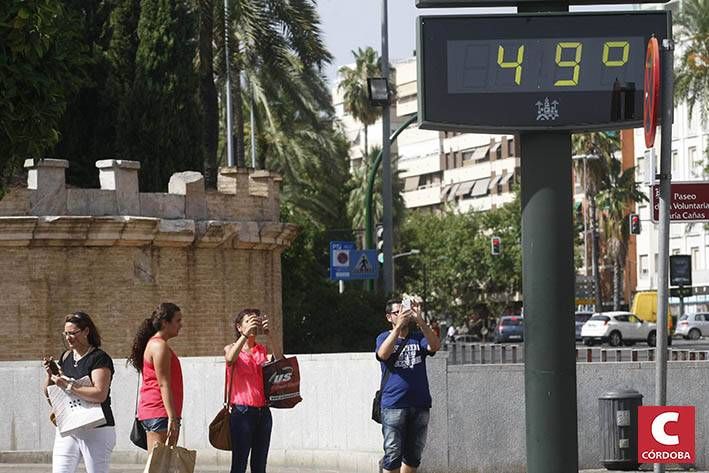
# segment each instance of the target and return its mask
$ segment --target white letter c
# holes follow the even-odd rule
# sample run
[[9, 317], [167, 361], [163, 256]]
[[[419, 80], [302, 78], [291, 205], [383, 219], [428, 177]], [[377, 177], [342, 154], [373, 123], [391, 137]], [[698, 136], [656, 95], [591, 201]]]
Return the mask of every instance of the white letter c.
[[677, 422], [679, 418], [679, 412], [666, 412], [659, 415], [653, 420], [651, 429], [654, 439], [661, 444], [668, 446], [679, 445], [679, 436], [675, 435], [668, 435], [665, 430], [666, 423]]

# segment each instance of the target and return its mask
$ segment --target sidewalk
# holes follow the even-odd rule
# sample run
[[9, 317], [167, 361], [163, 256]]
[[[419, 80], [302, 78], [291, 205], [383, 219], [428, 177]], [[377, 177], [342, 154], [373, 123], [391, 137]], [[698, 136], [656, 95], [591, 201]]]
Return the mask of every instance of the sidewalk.
[[[50, 464], [6, 464], [0, 463], [0, 473], [51, 473], [52, 469]], [[324, 469], [307, 469], [300, 467], [296, 468], [292, 467], [275, 467], [268, 466], [268, 473], [347, 473], [349, 472]], [[143, 471], [143, 465], [129, 464], [113, 464], [111, 467], [111, 473], [138, 473]], [[228, 466], [215, 466], [205, 465], [196, 467], [195, 473], [228, 473]], [[603, 469], [584, 470], [580, 470], [579, 473], [645, 473], [652, 470], [652, 466], [650, 465], [638, 472], [618, 471], [611, 471]], [[709, 473], [708, 471], [688, 470], [684, 470], [675, 468], [667, 469], [668, 472], [685, 471], [695, 473]], [[78, 472], [85, 473], [83, 466], [80, 466]]]

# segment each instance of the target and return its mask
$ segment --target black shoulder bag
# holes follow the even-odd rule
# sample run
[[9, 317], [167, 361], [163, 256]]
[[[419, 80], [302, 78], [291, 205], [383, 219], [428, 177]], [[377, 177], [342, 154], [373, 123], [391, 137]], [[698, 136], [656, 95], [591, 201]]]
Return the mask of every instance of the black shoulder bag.
[[139, 396], [140, 378], [141, 380], [140, 372], [139, 374], [138, 385], [136, 389], [136, 396], [134, 416], [134, 422], [130, 434], [130, 439], [133, 444], [138, 447], [144, 450], [147, 450], [147, 435], [144, 427], [142, 423], [138, 418], [137, 413], [137, 409]]
[[[385, 362], [386, 371], [381, 381], [380, 388], [375, 394], [372, 405], [372, 420], [381, 425], [381, 392], [393, 371], [393, 366], [389, 366], [389, 363]], [[393, 363], [395, 363], [408, 341], [408, 335], [390, 359], [394, 360]]]

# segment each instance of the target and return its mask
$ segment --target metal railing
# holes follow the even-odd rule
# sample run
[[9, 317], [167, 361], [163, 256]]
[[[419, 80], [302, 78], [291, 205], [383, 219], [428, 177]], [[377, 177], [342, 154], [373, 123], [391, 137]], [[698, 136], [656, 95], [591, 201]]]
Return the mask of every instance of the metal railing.
[[[483, 343], [451, 343], [446, 346], [448, 354], [448, 363], [453, 365], [468, 364], [509, 364], [524, 363], [524, 345]], [[638, 362], [655, 360], [655, 348], [576, 347], [576, 361], [580, 363], [601, 362]], [[668, 361], [709, 361], [709, 350], [671, 349], [668, 355]]]

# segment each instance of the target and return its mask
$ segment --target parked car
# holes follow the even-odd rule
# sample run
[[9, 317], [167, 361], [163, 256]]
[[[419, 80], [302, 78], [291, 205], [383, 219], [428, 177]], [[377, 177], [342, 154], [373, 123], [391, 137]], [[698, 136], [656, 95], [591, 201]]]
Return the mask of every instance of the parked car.
[[454, 338], [453, 343], [471, 343], [478, 342], [481, 340], [478, 336], [470, 334], [462, 334], [460, 335], [455, 335]]
[[581, 334], [584, 344], [590, 347], [597, 342], [606, 342], [615, 347], [623, 345], [630, 346], [638, 342], [647, 342], [649, 346], [655, 346], [656, 342], [656, 324], [647, 322], [640, 319], [634, 314], [630, 312], [606, 312], [594, 314], [582, 327]]
[[675, 333], [675, 335], [682, 336], [684, 339], [697, 340], [706, 335], [709, 335], [709, 313], [697, 313], [695, 314], [687, 314], [680, 316]]
[[523, 317], [519, 316], [502, 316], [500, 319], [495, 330], [494, 341], [496, 343], [511, 341], [523, 341]]
[[591, 318], [593, 314], [592, 312], [579, 311], [575, 313], [575, 337], [577, 341], [582, 340], [581, 333], [582, 326]]

